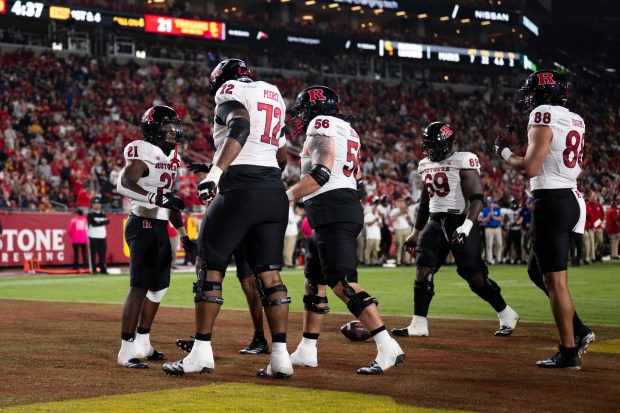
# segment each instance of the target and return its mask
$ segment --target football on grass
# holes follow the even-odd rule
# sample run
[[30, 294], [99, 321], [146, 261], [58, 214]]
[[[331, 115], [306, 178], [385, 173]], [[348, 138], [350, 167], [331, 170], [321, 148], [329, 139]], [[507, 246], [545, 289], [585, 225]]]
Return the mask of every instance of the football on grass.
[[363, 341], [368, 340], [371, 336], [370, 332], [363, 326], [361, 322], [355, 320], [345, 324], [341, 328], [341, 333], [347, 338], [352, 341]]

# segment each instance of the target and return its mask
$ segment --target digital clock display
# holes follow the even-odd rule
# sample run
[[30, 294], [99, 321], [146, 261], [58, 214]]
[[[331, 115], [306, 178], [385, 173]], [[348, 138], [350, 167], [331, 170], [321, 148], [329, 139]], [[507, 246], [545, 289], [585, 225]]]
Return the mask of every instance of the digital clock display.
[[42, 14], [44, 8], [44, 4], [40, 2], [32, 2], [30, 1], [24, 2], [17, 0], [13, 5], [10, 12], [16, 15], [21, 17], [40, 18]]

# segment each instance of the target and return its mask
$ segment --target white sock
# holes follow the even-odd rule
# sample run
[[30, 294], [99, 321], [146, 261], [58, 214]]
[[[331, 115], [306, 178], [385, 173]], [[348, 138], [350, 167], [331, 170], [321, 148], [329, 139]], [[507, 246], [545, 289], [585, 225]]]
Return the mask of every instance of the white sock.
[[203, 353], [211, 351], [212, 353], [211, 346], [211, 341], [207, 341], [199, 340], [196, 339], [190, 353], [187, 357], [196, 357], [199, 359], [203, 358]]
[[428, 329], [428, 322], [427, 317], [419, 316], [415, 315], [412, 321], [411, 325], [413, 326], [414, 324], [419, 327], [424, 329], [424, 328]]
[[384, 330], [373, 336], [373, 338], [378, 346], [387, 342], [391, 340], [392, 339], [387, 330]]
[[300, 345], [300, 346], [309, 347], [316, 347], [317, 345], [318, 339], [312, 339], [304, 337], [303, 336]]
[[135, 342], [136, 342], [142, 345], [150, 345], [150, 333], [143, 334], [137, 333], [136, 335]]
[[136, 342], [132, 341], [121, 340], [121, 347], [120, 351], [121, 353], [126, 354], [135, 355], [135, 343]]
[[272, 345], [272, 351], [275, 352], [288, 352], [286, 344], [287, 343], [275, 342]]
[[509, 317], [513, 317], [515, 312], [514, 311], [511, 307], [507, 305], [505, 309], [500, 312], [497, 313], [499, 318], [503, 321], [504, 320]]

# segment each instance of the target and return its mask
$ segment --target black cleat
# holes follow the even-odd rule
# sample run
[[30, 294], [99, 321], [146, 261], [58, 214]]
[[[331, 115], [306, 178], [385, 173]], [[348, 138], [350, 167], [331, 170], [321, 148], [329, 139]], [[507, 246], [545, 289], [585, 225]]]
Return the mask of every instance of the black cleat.
[[124, 367], [132, 369], [144, 369], [148, 368], [148, 365], [137, 358], [133, 358], [124, 363]]
[[578, 349], [578, 355], [580, 358], [586, 353], [590, 343], [595, 341], [595, 335], [590, 329], [586, 327], [585, 329], [575, 336], [575, 344]]
[[288, 379], [292, 377], [292, 374], [287, 374], [280, 372], [273, 373], [269, 374], [270, 372], [270, 368], [269, 366], [258, 370], [256, 374], [259, 377], [271, 377], [279, 379]]
[[153, 349], [153, 354], [152, 354], [146, 358], [149, 360], [156, 361], [163, 360], [165, 357], [163, 353], [159, 352], [155, 349]]
[[[357, 374], [366, 375], [380, 375], [384, 373], [384, 371], [379, 365], [376, 361], [372, 361], [369, 367], [362, 367], [357, 370]], [[404, 363], [405, 359], [405, 354], [401, 354], [396, 357], [394, 366], [398, 366], [400, 364]]]
[[188, 353], [190, 353], [193, 347], [195, 341], [193, 335], [190, 340], [178, 339], [176, 341], [176, 345], [182, 350]]
[[538, 367], [545, 368], [560, 368], [572, 370], [581, 370], [581, 362], [578, 353], [578, 348], [568, 348], [561, 346], [558, 346], [559, 350], [556, 354], [549, 359], [537, 361], [536, 364]]
[[511, 327], [502, 325], [503, 326], [500, 326], [499, 330], [494, 333], [494, 336], [504, 337], [506, 336], [510, 336], [514, 330]]
[[371, 366], [359, 368], [357, 371], [358, 374], [367, 375], [379, 375], [384, 373], [383, 369], [382, 369], [376, 361], [372, 361], [370, 365]]
[[[173, 376], [180, 376], [186, 374], [183, 365], [183, 359], [178, 361], [169, 363], [164, 363], [162, 367], [163, 371], [167, 374]], [[206, 373], [210, 373], [214, 370], [211, 368], [203, 367], [201, 371], [195, 371], [200, 374]]]
[[264, 338], [258, 339], [254, 337], [249, 345], [245, 348], [240, 350], [238, 354], [250, 355], [265, 354], [269, 354], [269, 346], [267, 342]]

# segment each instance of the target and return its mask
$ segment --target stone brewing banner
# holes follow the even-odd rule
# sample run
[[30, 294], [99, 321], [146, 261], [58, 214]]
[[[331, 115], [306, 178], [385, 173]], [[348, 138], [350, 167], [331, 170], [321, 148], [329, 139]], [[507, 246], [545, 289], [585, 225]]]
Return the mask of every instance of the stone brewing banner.
[[[0, 213], [0, 220], [2, 231], [0, 238], [0, 266], [5, 267], [23, 266], [25, 260], [32, 259], [38, 259], [41, 266], [52, 265], [73, 265], [73, 250], [70, 238], [67, 233], [71, 219], [77, 215], [70, 213]], [[110, 221], [107, 227], [107, 263], [112, 264], [129, 263], [128, 250], [125, 246], [123, 231], [126, 214], [106, 214]]]

